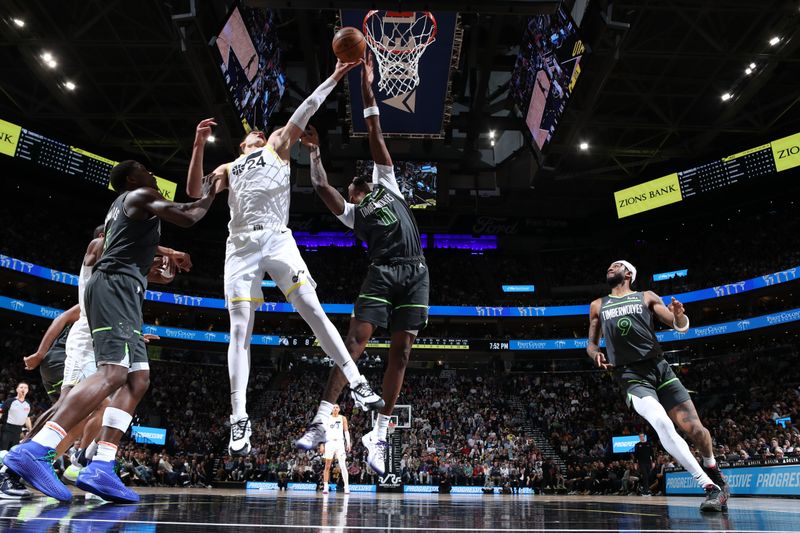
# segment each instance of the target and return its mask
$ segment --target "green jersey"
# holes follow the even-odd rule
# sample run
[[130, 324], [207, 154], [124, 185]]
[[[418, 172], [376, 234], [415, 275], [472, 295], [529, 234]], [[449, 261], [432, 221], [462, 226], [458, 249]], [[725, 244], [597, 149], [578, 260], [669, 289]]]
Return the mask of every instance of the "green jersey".
[[338, 217], [342, 222], [353, 229], [357, 237], [367, 244], [371, 262], [403, 258], [417, 258], [423, 256], [421, 245], [419, 231], [410, 208], [402, 197], [391, 166], [375, 165], [376, 169], [373, 175], [374, 188], [358, 205], [346, 203], [344, 213]]
[[656, 336], [653, 324], [653, 313], [645, 303], [644, 292], [635, 292], [621, 297], [607, 296], [601, 299], [600, 319], [603, 336], [605, 337], [607, 353], [609, 362], [616, 366], [623, 366], [644, 360], [656, 358], [662, 356], [662, 351]]
[[95, 270], [111, 273], [120, 273], [129, 275], [137, 279], [146, 287], [146, 278], [152, 264], [160, 238], [160, 218], [153, 216], [145, 220], [131, 219], [125, 212], [124, 202], [129, 192], [124, 192], [114, 201], [106, 217], [104, 230], [105, 236], [104, 248], [101, 257], [95, 266]]

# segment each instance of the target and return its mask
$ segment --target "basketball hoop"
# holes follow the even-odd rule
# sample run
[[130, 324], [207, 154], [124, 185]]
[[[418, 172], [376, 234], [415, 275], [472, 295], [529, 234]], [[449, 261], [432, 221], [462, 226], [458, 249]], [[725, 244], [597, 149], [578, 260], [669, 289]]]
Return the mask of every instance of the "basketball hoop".
[[378, 90], [391, 97], [410, 92], [416, 88], [420, 81], [418, 68], [420, 59], [426, 48], [435, 41], [437, 30], [437, 21], [431, 12], [408, 12], [386, 11], [381, 15], [379, 10], [370, 10], [364, 18], [363, 29], [367, 44], [375, 55], [379, 70]]

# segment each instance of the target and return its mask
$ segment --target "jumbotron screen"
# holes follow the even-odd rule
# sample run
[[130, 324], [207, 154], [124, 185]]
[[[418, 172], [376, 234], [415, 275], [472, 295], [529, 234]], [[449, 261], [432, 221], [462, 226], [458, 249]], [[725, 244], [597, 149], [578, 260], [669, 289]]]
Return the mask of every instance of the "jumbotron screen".
[[[410, 207], [414, 209], [429, 209], [436, 207], [437, 175], [437, 167], [435, 163], [428, 162], [394, 161], [395, 176], [402, 195]], [[371, 182], [374, 164], [372, 160], [357, 160], [356, 165], [356, 175], [362, 176]]]
[[215, 44], [219, 54], [219, 66], [232, 100], [246, 129], [267, 129], [272, 112], [276, 109], [285, 89], [285, 76], [281, 66], [281, 55], [278, 39], [274, 29], [274, 15], [272, 11], [238, 5], [233, 8], [229, 17], [216, 38]]
[[534, 144], [541, 150], [549, 143], [565, 108], [581, 70], [580, 61], [585, 48], [577, 32], [577, 27], [562, 5], [553, 15], [538, 15], [529, 17], [511, 79], [511, 91], [517, 107], [524, 118]]

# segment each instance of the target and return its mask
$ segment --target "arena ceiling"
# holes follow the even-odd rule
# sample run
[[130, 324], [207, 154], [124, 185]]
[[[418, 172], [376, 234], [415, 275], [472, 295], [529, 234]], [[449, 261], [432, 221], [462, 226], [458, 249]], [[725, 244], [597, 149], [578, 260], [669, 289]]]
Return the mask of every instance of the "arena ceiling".
[[[731, 153], [779, 135], [800, 131], [800, 22], [798, 1], [692, 0], [655, 0], [616, 2], [591, 0], [581, 26], [590, 53], [559, 129], [543, 160], [525, 169], [541, 167], [534, 180], [553, 193], [578, 196], [606, 192], [684, 161]], [[196, 120], [212, 114], [220, 119], [219, 143], [207, 156], [212, 161], [229, 159], [242, 133], [208, 43], [222, 23], [230, 3], [222, 0], [196, 2], [196, 15], [190, 15], [190, 0], [85, 0], [81, 1], [7, 0], [3, 3], [3, 39], [0, 48], [0, 116], [114, 158], [137, 157], [164, 175], [183, 175], [189, 159]], [[452, 168], [451, 176], [479, 174], [488, 180], [472, 182], [478, 187], [493, 186], [493, 165], [480, 156], [489, 148], [488, 130], [521, 130], [525, 123], [514, 115], [507, 85], [527, 13], [553, 11], [555, 2], [513, 0], [436, 2], [436, 8], [459, 7], [464, 36], [459, 72], [453, 79], [454, 112], [447, 138], [396, 144], [407, 158], [435, 159]], [[378, 1], [252, 0], [248, 3], [279, 9], [280, 37], [286, 51], [287, 68], [292, 74], [280, 113], [287, 116], [332, 67], [330, 43], [338, 7], [373, 7]], [[342, 102], [333, 100], [318, 118], [318, 125], [331, 132], [332, 159], [366, 156], [365, 145], [342, 136]], [[527, 172], [517, 172], [504, 186], [526, 189], [531, 183]], [[51, 70], [40, 59], [44, 50], [52, 53], [59, 65]], [[398, 1], [384, 7], [413, 8], [433, 3]], [[524, 148], [499, 165], [498, 173], [517, 158], [530, 158]], [[63, 86], [67, 78], [77, 86], [72, 92]], [[589, 142], [590, 150], [578, 151], [581, 141]], [[744, 73], [750, 62], [757, 66], [749, 76]], [[25, 27], [14, 25], [13, 18], [25, 20]], [[781, 38], [776, 45], [768, 44], [773, 35]], [[727, 91], [733, 95], [727, 102], [720, 98]]]

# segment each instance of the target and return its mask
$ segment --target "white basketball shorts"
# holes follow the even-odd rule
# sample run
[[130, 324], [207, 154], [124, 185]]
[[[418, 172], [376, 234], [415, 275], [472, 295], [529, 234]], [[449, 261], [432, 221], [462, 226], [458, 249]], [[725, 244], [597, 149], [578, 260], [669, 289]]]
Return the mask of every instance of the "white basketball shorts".
[[262, 283], [265, 274], [269, 275], [289, 301], [294, 294], [300, 294], [316, 289], [316, 283], [311, 276], [290, 230], [284, 227], [279, 229], [269, 228], [232, 234], [227, 238], [224, 272], [224, 290], [227, 305], [240, 301], [264, 302]]
[[325, 447], [323, 457], [326, 460], [336, 458], [339, 463], [344, 462], [346, 458], [344, 443], [340, 441], [330, 441], [325, 443]]
[[81, 381], [94, 374], [97, 370], [96, 361], [93, 346], [92, 337], [86, 317], [81, 317], [78, 321], [74, 323], [68, 335], [65, 349], [66, 353], [66, 357], [64, 363], [64, 375], [62, 387], [73, 387]]

